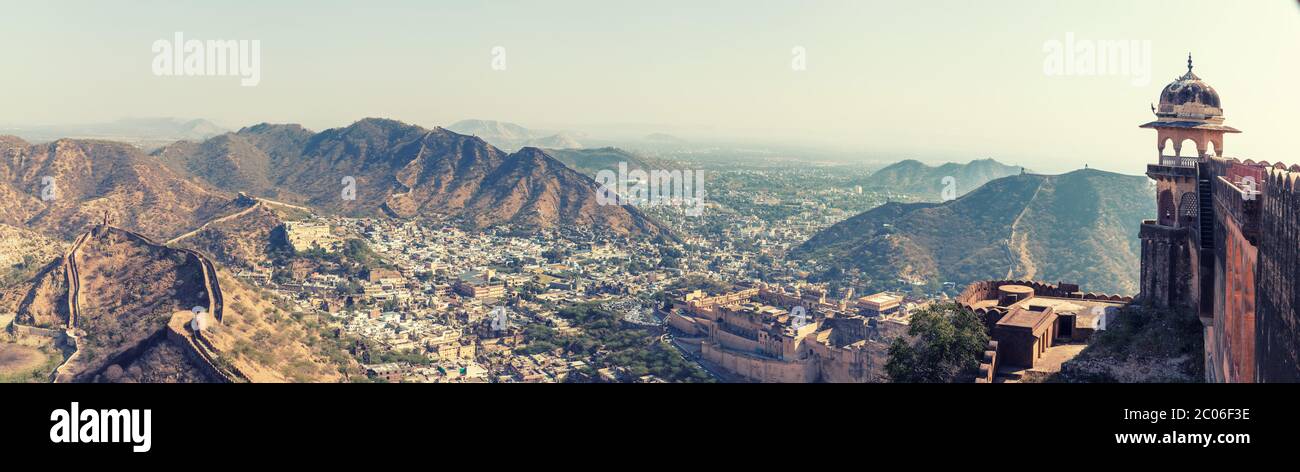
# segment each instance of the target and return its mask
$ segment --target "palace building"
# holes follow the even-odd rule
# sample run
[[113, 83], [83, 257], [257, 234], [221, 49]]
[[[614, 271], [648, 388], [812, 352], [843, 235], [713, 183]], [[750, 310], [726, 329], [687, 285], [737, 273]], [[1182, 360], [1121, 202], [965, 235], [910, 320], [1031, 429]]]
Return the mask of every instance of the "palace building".
[[788, 288], [759, 282], [753, 287], [742, 287], [726, 293], [710, 296], [698, 291], [686, 294], [674, 302], [665, 316], [679, 346], [697, 355], [705, 366], [739, 381], [800, 383], [811, 382], [872, 382], [882, 380], [890, 340], [907, 334], [908, 324], [906, 311], [900, 304], [903, 298], [887, 294], [879, 294], [853, 299], [851, 292], [840, 300], [828, 300], [822, 289], [800, 287]]

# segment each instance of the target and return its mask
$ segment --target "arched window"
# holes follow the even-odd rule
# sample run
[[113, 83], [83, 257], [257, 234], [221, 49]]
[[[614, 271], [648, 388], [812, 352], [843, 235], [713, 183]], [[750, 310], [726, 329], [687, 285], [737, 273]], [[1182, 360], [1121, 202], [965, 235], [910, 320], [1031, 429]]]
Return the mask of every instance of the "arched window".
[[1199, 158], [1200, 156], [1197, 142], [1190, 138], [1181, 141], [1181, 146], [1178, 150], [1178, 157], [1192, 157]]
[[1170, 138], [1164, 138], [1160, 143], [1160, 152], [1161, 156], [1178, 156], [1174, 149], [1174, 139]]

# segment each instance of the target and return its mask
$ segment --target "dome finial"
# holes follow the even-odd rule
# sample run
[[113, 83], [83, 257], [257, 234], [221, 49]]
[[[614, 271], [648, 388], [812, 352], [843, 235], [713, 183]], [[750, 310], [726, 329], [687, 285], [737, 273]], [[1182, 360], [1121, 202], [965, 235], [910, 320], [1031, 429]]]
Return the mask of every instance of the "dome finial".
[[1191, 52], [1189, 52], [1188, 59], [1188, 73], [1192, 72], [1193, 66], [1192, 56]]

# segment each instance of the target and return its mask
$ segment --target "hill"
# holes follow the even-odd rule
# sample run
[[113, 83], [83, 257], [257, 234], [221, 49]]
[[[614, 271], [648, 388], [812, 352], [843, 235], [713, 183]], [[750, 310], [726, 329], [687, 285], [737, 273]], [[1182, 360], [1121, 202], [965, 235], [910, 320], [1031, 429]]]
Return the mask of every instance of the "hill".
[[659, 160], [647, 157], [615, 147], [605, 147], [590, 149], [547, 149], [546, 152], [565, 165], [586, 175], [594, 177], [599, 170], [612, 170], [617, 172], [621, 163], [626, 163], [629, 170], [638, 169], [647, 171], [657, 169], [671, 169], [675, 166]]
[[526, 142], [524, 147], [534, 147], [548, 149], [578, 149], [584, 147], [574, 137], [567, 134], [562, 133], [554, 135], [540, 138], [531, 139]]
[[1140, 246], [1137, 238], [1139, 222], [1155, 213], [1151, 188], [1144, 177], [1128, 176], [1092, 170], [1083, 170], [1061, 175], [1019, 175], [995, 180], [960, 198], [944, 203], [886, 204], [853, 217], [820, 232], [792, 251], [791, 257], [808, 262], [823, 274], [858, 269], [877, 282], [898, 280], [947, 281], [963, 284], [982, 279], [1034, 279], [1078, 283], [1092, 291], [1135, 295], [1138, 286]]
[[[264, 381], [338, 381], [349, 367], [344, 356], [329, 355], [319, 332], [294, 320], [286, 310], [272, 305], [270, 294], [261, 294], [217, 269], [210, 261], [196, 252], [163, 246], [139, 234], [110, 226], [100, 225], [77, 238], [67, 255], [46, 266], [35, 278], [6, 292], [3, 298], [15, 312], [15, 333], [56, 339], [68, 354], [53, 375], [60, 382], [116, 381], [161, 382]], [[210, 318], [207, 328], [197, 334], [190, 327], [194, 307], [201, 307]]]

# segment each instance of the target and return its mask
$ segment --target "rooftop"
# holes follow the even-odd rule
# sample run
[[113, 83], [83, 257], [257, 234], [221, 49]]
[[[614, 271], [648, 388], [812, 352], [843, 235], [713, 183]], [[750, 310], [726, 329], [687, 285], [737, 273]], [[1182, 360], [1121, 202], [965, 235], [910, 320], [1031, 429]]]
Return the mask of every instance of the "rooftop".
[[1009, 313], [1000, 319], [996, 324], [1000, 326], [1008, 326], [1028, 329], [1032, 331], [1037, 331], [1037, 328], [1048, 320], [1053, 313], [1049, 308], [1036, 306], [1031, 308], [1020, 307], [1018, 306], [1012, 308]]

